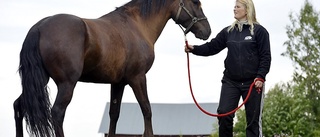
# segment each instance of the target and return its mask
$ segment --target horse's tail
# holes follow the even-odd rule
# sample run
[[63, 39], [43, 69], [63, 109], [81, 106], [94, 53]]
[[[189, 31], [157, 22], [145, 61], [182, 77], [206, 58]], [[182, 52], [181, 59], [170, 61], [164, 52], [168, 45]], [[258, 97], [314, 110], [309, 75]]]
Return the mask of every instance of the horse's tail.
[[20, 73], [22, 88], [22, 106], [25, 113], [24, 117], [25, 117], [28, 132], [38, 137], [45, 137], [54, 136], [53, 123], [51, 117], [51, 105], [49, 97], [47, 88], [47, 84], [49, 80], [49, 76], [47, 72], [44, 67], [40, 53], [39, 45], [40, 33], [38, 29], [38, 26], [41, 21], [33, 26], [28, 33], [23, 44], [20, 54], [19, 75]]

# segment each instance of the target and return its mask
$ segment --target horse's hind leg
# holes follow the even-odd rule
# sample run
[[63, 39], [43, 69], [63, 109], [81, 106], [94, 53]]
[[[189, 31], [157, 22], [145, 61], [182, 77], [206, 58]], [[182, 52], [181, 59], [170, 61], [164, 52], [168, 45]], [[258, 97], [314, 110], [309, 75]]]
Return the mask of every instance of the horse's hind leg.
[[116, 127], [119, 116], [121, 103], [122, 102], [122, 98], [125, 85], [126, 84], [111, 84], [111, 92], [110, 105], [109, 114], [110, 118], [109, 131], [108, 136], [111, 137], [115, 136], [116, 131]]
[[152, 115], [150, 103], [148, 98], [146, 82], [146, 76], [143, 74], [140, 75], [135, 77], [130, 80], [129, 84], [132, 88], [142, 111], [143, 116], [144, 118], [144, 122], [145, 130], [143, 136], [146, 137], [153, 137], [153, 132], [152, 123], [151, 119]]
[[58, 92], [53, 106], [51, 111], [52, 117], [54, 124], [54, 128], [56, 136], [57, 137], [64, 137], [63, 127], [63, 123], [67, 107], [71, 101], [73, 93], [74, 88], [76, 84], [76, 82], [64, 82], [62, 83], [58, 83]]
[[23, 137], [23, 127], [22, 122], [23, 124], [24, 111], [22, 110], [21, 97], [23, 95], [20, 95], [14, 102], [13, 107], [14, 105], [14, 116], [15, 120], [16, 132], [16, 137]]
[[59, 14], [51, 17], [39, 27], [41, 34], [40, 44], [39, 46], [42, 58], [46, 69], [51, 78], [53, 79], [57, 86], [58, 92], [54, 103], [51, 111], [52, 119], [56, 137], [64, 137], [63, 127], [63, 123], [65, 115], [66, 110], [72, 98], [74, 88], [76, 84], [82, 73], [84, 60], [84, 50], [85, 36], [86, 32], [85, 25], [81, 19], [77, 17], [69, 15], [63, 14]]

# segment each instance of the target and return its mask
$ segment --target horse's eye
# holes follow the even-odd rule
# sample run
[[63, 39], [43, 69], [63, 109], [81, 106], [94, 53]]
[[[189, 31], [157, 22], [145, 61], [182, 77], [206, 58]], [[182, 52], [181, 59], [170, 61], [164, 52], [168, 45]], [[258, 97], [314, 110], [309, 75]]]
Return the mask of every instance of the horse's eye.
[[192, 0], [193, 3], [197, 5], [201, 2], [198, 0]]

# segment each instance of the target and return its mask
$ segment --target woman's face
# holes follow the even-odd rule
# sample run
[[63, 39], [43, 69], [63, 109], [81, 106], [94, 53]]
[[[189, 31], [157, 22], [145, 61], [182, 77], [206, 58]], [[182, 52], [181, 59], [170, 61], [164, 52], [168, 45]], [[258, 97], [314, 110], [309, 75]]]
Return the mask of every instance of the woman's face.
[[247, 20], [247, 16], [246, 18], [247, 13], [246, 10], [245, 5], [239, 2], [236, 2], [235, 6], [234, 7], [234, 18], [238, 20], [238, 21], [242, 21]]

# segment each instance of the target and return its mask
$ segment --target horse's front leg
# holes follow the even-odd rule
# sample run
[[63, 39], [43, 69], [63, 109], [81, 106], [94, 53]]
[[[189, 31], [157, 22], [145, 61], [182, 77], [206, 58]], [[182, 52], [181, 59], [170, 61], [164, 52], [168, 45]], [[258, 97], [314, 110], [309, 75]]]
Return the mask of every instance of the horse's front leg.
[[109, 115], [110, 119], [109, 130], [108, 136], [110, 137], [114, 137], [116, 132], [116, 127], [120, 112], [120, 108], [122, 100], [123, 93], [125, 85], [126, 84], [111, 84], [111, 93], [110, 104]]
[[23, 95], [20, 95], [14, 102], [13, 107], [14, 105], [14, 116], [15, 120], [16, 132], [16, 137], [23, 137], [23, 125], [22, 123], [24, 115], [24, 111], [22, 110], [21, 97]]
[[130, 80], [129, 84], [132, 88], [142, 111], [142, 112], [144, 119], [144, 124], [145, 128], [143, 136], [146, 137], [153, 137], [153, 131], [151, 117], [152, 117], [152, 113], [150, 103], [148, 98], [146, 82], [146, 78], [145, 74], [140, 74], [142, 75], [139, 75]]

